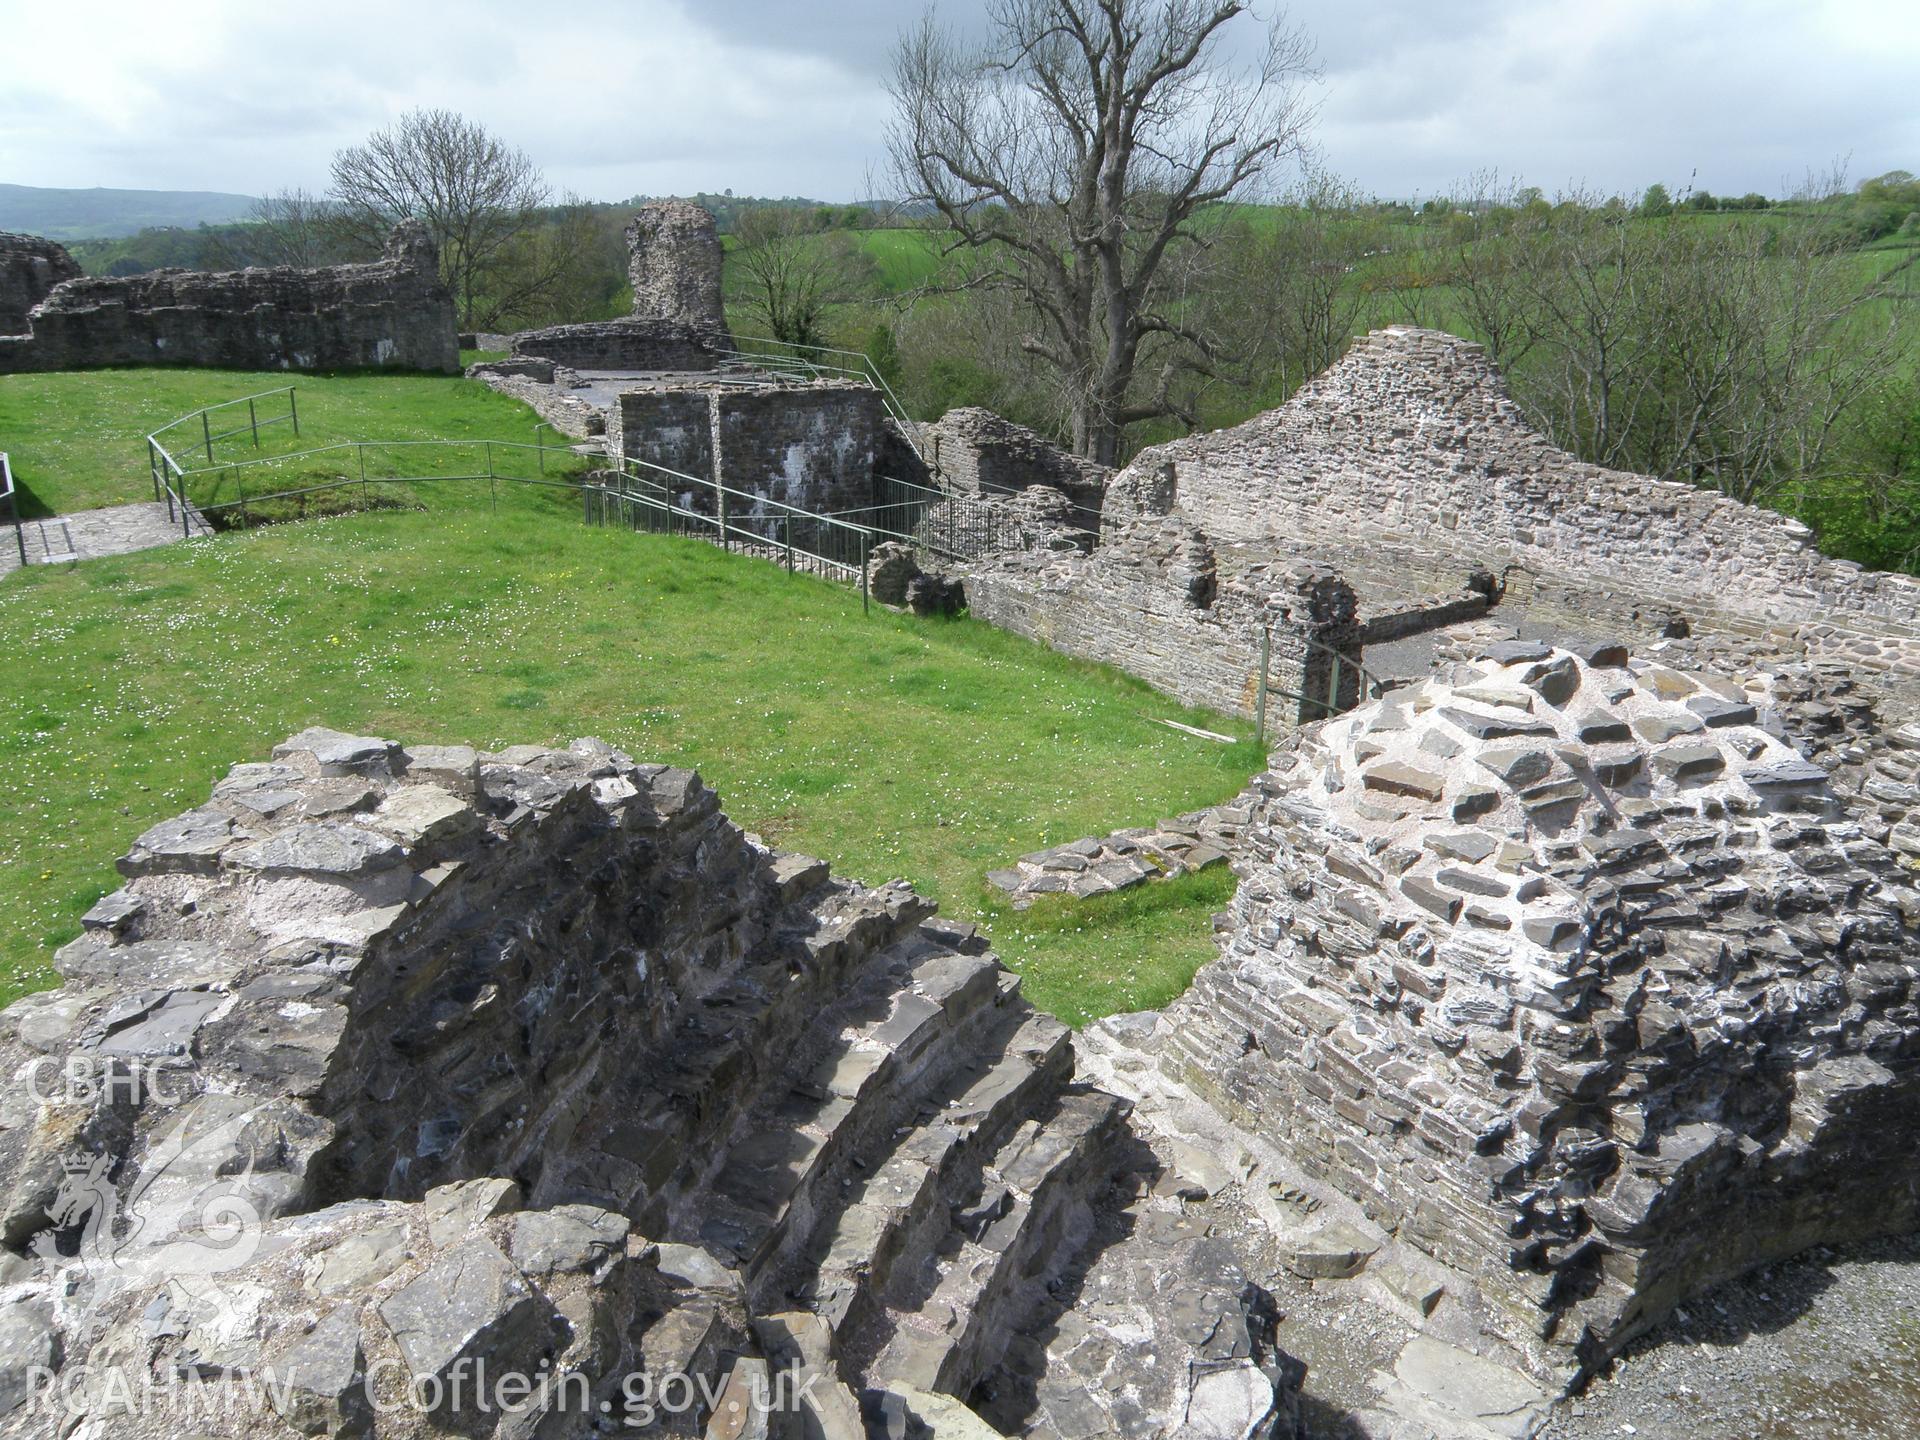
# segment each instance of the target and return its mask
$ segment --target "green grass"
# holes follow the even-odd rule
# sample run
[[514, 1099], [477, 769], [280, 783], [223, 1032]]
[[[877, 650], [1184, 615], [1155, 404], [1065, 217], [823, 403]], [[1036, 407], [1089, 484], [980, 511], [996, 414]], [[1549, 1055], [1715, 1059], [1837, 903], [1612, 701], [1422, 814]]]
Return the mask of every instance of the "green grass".
[[915, 288], [956, 264], [955, 259], [941, 255], [943, 240], [938, 233], [923, 229], [877, 229], [858, 233], [859, 244], [875, 262], [880, 289], [884, 295], [899, 295]]
[[[215, 443], [215, 460], [240, 460], [337, 440], [433, 437], [531, 442], [536, 417], [522, 404], [459, 377], [374, 372], [322, 375], [170, 368], [127, 368], [0, 376], [0, 449], [8, 450], [26, 516], [50, 514], [152, 498], [144, 437], [155, 428], [208, 404], [295, 383], [302, 434], [282, 424], [262, 430], [263, 449], [257, 453], [246, 436]], [[169, 447], [183, 466], [207, 463], [198, 422], [168, 432]], [[245, 406], [212, 416], [214, 431], [246, 423]], [[261, 418], [285, 410], [277, 399], [259, 404]]]
[[1012, 967], [1026, 970], [1025, 988], [1055, 1014], [1075, 1026], [1106, 1015], [1165, 1006], [1187, 989], [1197, 968], [1215, 955], [1210, 915], [1226, 908], [1237, 884], [1227, 867], [1217, 866], [1205, 872], [1084, 901], [1043, 895], [1025, 912], [1014, 911], [1004, 900], [990, 901], [984, 926], [1004, 955], [1040, 957]]
[[[414, 741], [496, 746], [597, 734], [638, 756], [699, 767], [740, 823], [867, 882], [907, 877], [958, 917], [980, 919], [1035, 1000], [1071, 1021], [1164, 1002], [1212, 952], [1207, 915], [1223, 903], [1231, 881], [1216, 873], [1072, 909], [1055, 905], [1016, 915], [987, 891], [983, 873], [1026, 851], [1227, 799], [1261, 763], [1255, 744], [1195, 741], [1145, 717], [1183, 718], [1244, 736], [1245, 726], [1178, 707], [1117, 672], [1069, 660], [981, 623], [862, 613], [856, 593], [687, 541], [582, 527], [565, 494], [502, 485], [496, 511], [484, 483], [422, 488], [419, 511], [361, 514], [233, 534], [74, 568], [24, 571], [0, 582], [0, 633], [8, 636], [9, 683], [0, 695], [0, 759], [11, 778], [0, 805], [0, 1000], [56, 982], [49, 959], [96, 897], [117, 885], [112, 862], [145, 827], [200, 802], [222, 773], [311, 723]], [[505, 402], [476, 385], [382, 377], [313, 381], [310, 409], [317, 417], [344, 390], [366, 415], [403, 413], [402, 391], [441, 414], [492, 413]], [[33, 377], [57, 421], [103, 380], [134, 393], [132, 372]], [[237, 377], [204, 377], [200, 396], [177, 391], [157, 409], [230, 391]], [[34, 453], [57, 452], [59, 437], [24, 434]], [[385, 413], [373, 389], [397, 392]]]

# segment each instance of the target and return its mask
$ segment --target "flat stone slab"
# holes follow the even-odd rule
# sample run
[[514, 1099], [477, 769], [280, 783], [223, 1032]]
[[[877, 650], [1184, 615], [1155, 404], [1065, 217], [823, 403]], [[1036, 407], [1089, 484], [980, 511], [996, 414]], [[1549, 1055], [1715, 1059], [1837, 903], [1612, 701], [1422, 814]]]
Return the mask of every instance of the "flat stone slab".
[[269, 838], [234, 850], [227, 858], [232, 865], [269, 874], [318, 875], [351, 878], [391, 868], [403, 862], [404, 852], [396, 842], [357, 826], [313, 823], [294, 825]]
[[1025, 909], [1037, 894], [1056, 894], [1085, 899], [1202, 870], [1226, 862], [1240, 841], [1252, 809], [1239, 797], [1226, 804], [1161, 822], [1156, 827], [1121, 829], [1103, 837], [1087, 837], [1025, 854], [1010, 865], [985, 872], [986, 883], [1010, 897], [1016, 909]]
[[1391, 1375], [1383, 1378], [1382, 1407], [1397, 1419], [1428, 1427], [1429, 1433], [1461, 1440], [1524, 1440], [1537, 1433], [1549, 1417], [1550, 1398], [1524, 1374], [1474, 1353], [1424, 1335], [1416, 1335], [1401, 1352]]
[[1375, 765], [1361, 772], [1363, 783], [1369, 789], [1392, 795], [1406, 796], [1429, 801], [1438, 801], [1444, 793], [1445, 779], [1442, 775], [1399, 762], [1388, 761]]
[[[10, 526], [0, 527], [0, 576], [21, 568], [21, 543], [25, 545], [27, 565], [70, 563], [142, 551], [186, 538], [177, 508], [170, 519], [164, 503], [143, 502], [81, 511], [21, 523], [18, 544]], [[213, 533], [196, 511], [190, 511], [185, 529], [195, 538]]]

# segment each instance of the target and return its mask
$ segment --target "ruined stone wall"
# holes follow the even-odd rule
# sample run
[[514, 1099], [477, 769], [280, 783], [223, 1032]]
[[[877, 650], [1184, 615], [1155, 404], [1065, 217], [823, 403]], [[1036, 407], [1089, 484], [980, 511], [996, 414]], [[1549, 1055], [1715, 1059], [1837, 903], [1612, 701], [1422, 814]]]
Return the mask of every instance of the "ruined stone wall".
[[723, 484], [790, 505], [824, 514], [872, 504], [874, 469], [887, 419], [880, 394], [867, 386], [835, 382], [793, 387], [763, 388], [717, 393], [717, 431]]
[[716, 351], [733, 348], [725, 320], [721, 285], [724, 256], [713, 216], [698, 204], [667, 199], [645, 204], [625, 230], [633, 295], [632, 315], [620, 320], [559, 325], [519, 333], [511, 339], [514, 356], [543, 357], [578, 369], [679, 372], [712, 370], [717, 362]]
[[1920, 635], [1920, 579], [1871, 573], [1818, 555], [1805, 525], [1691, 486], [1590, 466], [1552, 445], [1526, 422], [1480, 347], [1439, 332], [1393, 327], [1357, 341], [1345, 358], [1277, 409], [1233, 429], [1182, 439], [1144, 451], [1115, 482], [1124, 496], [1171, 485], [1180, 511], [1219, 537], [1364, 543], [1372, 537], [1455, 552], [1463, 566], [1525, 566], [1564, 590], [1566, 617], [1622, 616], [1664, 604], [1754, 628], [1822, 621]]
[[[871, 505], [874, 467], [886, 432], [887, 419], [880, 395], [866, 385], [823, 381], [815, 384], [634, 390], [622, 393], [609, 427], [609, 445], [619, 453], [700, 478], [714, 480], [714, 453], [718, 445], [720, 482], [728, 487], [807, 510], [826, 513]], [[736, 512], [743, 523], [753, 516]]]
[[1336, 576], [1309, 568], [1256, 567], [1222, 584], [1207, 536], [1175, 519], [1131, 521], [1090, 554], [1069, 550], [1006, 555], [969, 569], [964, 583], [970, 611], [977, 617], [1071, 655], [1115, 665], [1185, 703], [1243, 716], [1253, 715], [1258, 697], [1262, 630], [1272, 628], [1268, 714], [1275, 722], [1298, 723], [1349, 707], [1357, 698], [1359, 679], [1355, 668], [1343, 664], [1336, 683], [1332, 657], [1305, 644], [1310, 640], [1357, 660], [1358, 645], [1352, 589]]
[[1513, 640], [1483, 647], [1423, 685], [1291, 738], [1276, 755], [1246, 841], [1225, 949], [1169, 1011], [1163, 1065], [1241, 1125], [1273, 1138], [1304, 1170], [1360, 1203], [1370, 1219], [1465, 1274], [1493, 1324], [1544, 1375], [1589, 1372], [1688, 1297], [1751, 1266], [1819, 1244], [1911, 1229], [1920, 1219], [1920, 1156], [1912, 1126], [1920, 1091], [1920, 967], [1912, 877], [1834, 792], [1828, 773], [1778, 738], [1769, 685], [1680, 672], [1603, 645], [1579, 655]]
[[513, 337], [511, 352], [516, 357], [540, 357], [578, 369], [640, 371], [708, 371], [717, 362], [702, 333], [675, 319], [636, 316], [628, 319], [554, 326], [518, 333]]
[[[609, 452], [701, 479], [712, 480], [712, 398], [709, 392], [695, 388], [624, 392], [608, 415], [607, 443]], [[676, 495], [684, 505], [691, 499]], [[674, 484], [661, 476], [662, 483]]]
[[[730, 822], [694, 772], [640, 763], [596, 740], [483, 753], [312, 729], [227, 774], [205, 804], [143, 832], [119, 866], [126, 883], [84, 916], [85, 934], [55, 956], [65, 985], [0, 1010], [0, 1262], [0, 1401], [10, 1437], [105, 1433], [136, 1440], [304, 1433], [409, 1440], [601, 1433], [861, 1436], [863, 1396], [901, 1425], [932, 1412], [977, 1429], [961, 1403], [1022, 1334], [1021, 1363], [1042, 1357], [1110, 1178], [1135, 1166], [1124, 1101], [1070, 1080], [1074, 1059], [1067, 1027], [1034, 1011], [970, 927], [943, 923], [910, 887], [839, 882], [814, 858], [772, 852]], [[1290, 1402], [1293, 1368], [1272, 1347], [1272, 1300], [1234, 1269], [1129, 1315], [1169, 1360], [1136, 1376], [1130, 1395], [1172, 1426], [1197, 1405], [1197, 1374], [1224, 1372], [1252, 1427]], [[789, 1365], [797, 1413], [759, 1418], [716, 1402]], [[667, 1418], [621, 1409], [638, 1381], [703, 1384], [709, 1400]], [[572, 1400], [475, 1389], [479, 1367], [492, 1376], [567, 1376]], [[1069, 1400], [1091, 1375], [1061, 1376]]]
[[162, 270], [129, 277], [85, 277], [61, 283], [33, 313], [30, 336], [0, 336], [0, 372], [124, 364], [172, 364], [254, 369], [394, 368], [456, 373], [459, 359], [452, 297], [439, 280], [435, 250], [423, 227], [410, 221], [395, 229], [385, 259], [369, 264], [307, 269], [280, 267], [216, 273]]
[[[559, 433], [579, 440], [604, 433], [607, 415], [600, 407], [570, 391], [585, 389], [585, 383], [576, 371], [540, 357], [514, 357], [499, 361], [480, 362], [466, 368], [465, 375], [529, 406]], [[552, 437], [542, 437], [549, 444]]]
[[0, 232], [0, 335], [24, 334], [30, 330], [28, 315], [59, 283], [82, 276], [83, 271], [62, 245], [42, 237]]
[[1036, 484], [1060, 489], [1075, 506], [1098, 513], [1110, 471], [1107, 467], [1068, 453], [1025, 426], [1018, 425], [980, 407], [956, 407], [921, 432], [930, 465], [943, 487], [965, 495], [1014, 494]]
[[730, 345], [725, 318], [722, 285], [724, 254], [713, 215], [695, 202], [667, 199], [644, 204], [624, 231], [629, 253], [629, 275], [633, 296], [633, 313], [636, 318], [665, 320], [707, 337], [724, 348]]

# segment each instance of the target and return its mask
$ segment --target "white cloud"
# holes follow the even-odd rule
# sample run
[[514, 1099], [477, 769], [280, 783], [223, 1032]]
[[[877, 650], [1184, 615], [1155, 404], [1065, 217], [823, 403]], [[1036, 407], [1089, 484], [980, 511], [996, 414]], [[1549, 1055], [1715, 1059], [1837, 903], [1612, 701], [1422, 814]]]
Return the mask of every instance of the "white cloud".
[[[0, 29], [13, 53], [43, 58], [12, 70], [0, 124], [0, 181], [264, 192], [285, 185], [323, 186], [330, 154], [416, 105], [458, 108], [530, 152], [556, 186], [601, 198], [702, 189], [854, 198], [879, 166], [888, 106], [881, 79], [894, 35], [918, 10], [896, 0], [842, 0], [831, 7], [768, 0], [585, 0], [544, 10], [517, 0], [335, 0], [320, 9], [217, 0], [96, 0], [77, 45], [72, 13], [26, 0], [0, 0]], [[1634, 191], [1655, 179], [1683, 185], [1692, 170], [1714, 192], [1764, 191], [1848, 153], [1856, 176], [1920, 163], [1920, 116], [1910, 98], [1920, 42], [1908, 0], [1586, 0], [1466, 0], [1462, 3], [1296, 3], [1295, 17], [1319, 39], [1325, 73], [1318, 141], [1334, 167], [1377, 194], [1431, 193], [1489, 166], [1543, 185]], [[981, 0], [942, 7], [951, 18], [977, 25]]]

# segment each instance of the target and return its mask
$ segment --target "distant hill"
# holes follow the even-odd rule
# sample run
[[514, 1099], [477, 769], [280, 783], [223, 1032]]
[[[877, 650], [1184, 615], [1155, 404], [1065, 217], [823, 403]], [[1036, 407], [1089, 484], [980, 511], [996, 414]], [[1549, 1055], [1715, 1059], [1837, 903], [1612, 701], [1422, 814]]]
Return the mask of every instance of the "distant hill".
[[245, 218], [254, 202], [253, 197], [231, 193], [98, 188], [84, 189], [47, 188], [0, 183], [0, 230], [42, 235], [59, 241], [129, 236], [145, 228], [184, 227], [223, 223]]

